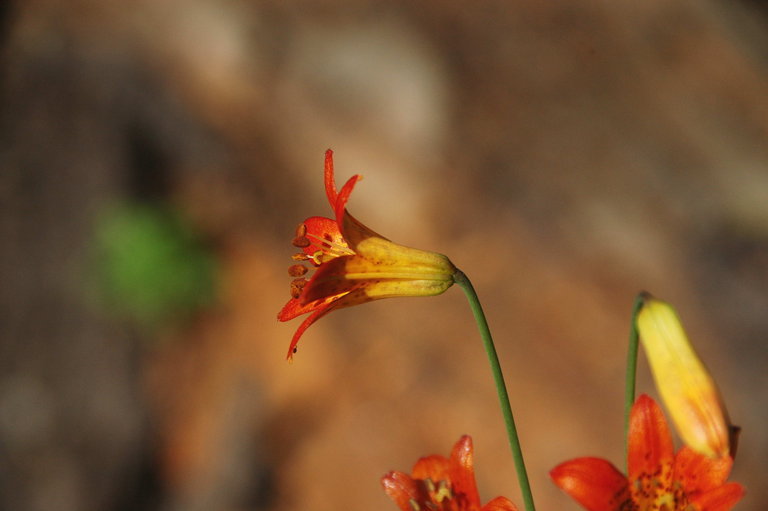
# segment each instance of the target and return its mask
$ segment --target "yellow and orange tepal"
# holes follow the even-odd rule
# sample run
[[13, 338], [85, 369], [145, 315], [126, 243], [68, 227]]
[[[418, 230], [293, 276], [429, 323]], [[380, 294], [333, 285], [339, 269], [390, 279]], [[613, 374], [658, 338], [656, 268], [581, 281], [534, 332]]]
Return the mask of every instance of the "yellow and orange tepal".
[[[388, 297], [431, 296], [441, 294], [453, 284], [456, 269], [446, 256], [395, 244], [362, 224], [347, 212], [346, 205], [355, 185], [362, 177], [354, 174], [338, 192], [335, 183], [332, 150], [327, 150], [325, 156], [324, 178], [326, 193], [335, 218], [310, 217], [299, 225], [292, 244], [301, 251], [293, 256], [294, 264], [289, 267], [288, 274], [295, 279], [291, 283], [291, 298], [278, 315], [279, 321], [288, 321], [304, 314], [311, 313], [297, 329], [289, 346], [288, 355], [290, 359], [302, 334], [312, 323], [333, 310]], [[310, 279], [305, 278], [310, 269], [316, 270]]]
[[694, 350], [674, 309], [668, 304], [647, 294], [637, 317], [637, 326], [641, 341], [647, 355], [656, 386], [681, 438], [689, 447], [702, 454], [716, 458], [729, 455], [729, 426], [727, 414], [714, 380]]

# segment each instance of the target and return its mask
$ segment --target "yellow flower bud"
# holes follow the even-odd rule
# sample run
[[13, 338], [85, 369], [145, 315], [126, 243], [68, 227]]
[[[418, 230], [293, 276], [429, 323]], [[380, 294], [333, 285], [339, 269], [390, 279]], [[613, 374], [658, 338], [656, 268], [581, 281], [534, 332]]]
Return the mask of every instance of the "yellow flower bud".
[[657, 388], [682, 440], [695, 451], [711, 457], [722, 457], [729, 454], [729, 429], [727, 415], [714, 381], [690, 343], [675, 311], [669, 304], [647, 295], [637, 318], [637, 326]]

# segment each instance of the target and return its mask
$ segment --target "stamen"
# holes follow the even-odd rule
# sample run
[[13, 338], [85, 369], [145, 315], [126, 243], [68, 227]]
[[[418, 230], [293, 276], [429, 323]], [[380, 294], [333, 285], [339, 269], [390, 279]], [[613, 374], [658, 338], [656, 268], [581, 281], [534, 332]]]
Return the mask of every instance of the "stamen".
[[307, 283], [307, 279], [303, 278], [297, 278], [291, 282], [290, 288], [291, 296], [296, 299], [300, 296], [303, 289]]
[[296, 233], [296, 237], [305, 237], [307, 232], [307, 227], [305, 223], [302, 223], [297, 226]]
[[294, 261], [305, 261], [310, 259], [310, 256], [300, 252], [301, 253], [296, 253], [291, 256]]
[[291, 265], [288, 269], [289, 276], [294, 277], [300, 277], [304, 275], [308, 272], [308, 268], [304, 266], [299, 264], [294, 264], [296, 265]]
[[438, 490], [436, 493], [435, 497], [438, 503], [440, 503], [446, 499], [450, 499], [453, 497], [452, 492], [448, 484], [445, 480], [440, 480], [438, 484]]
[[417, 501], [415, 499], [411, 498], [408, 503], [412, 511], [421, 511], [421, 508]]
[[347, 255], [352, 255], [356, 254], [344, 244], [335, 243], [330, 239], [320, 237], [309, 232], [306, 237], [317, 239], [320, 243], [320, 245], [327, 254], [336, 257]]
[[306, 236], [297, 236], [292, 240], [292, 244], [294, 247], [301, 248], [305, 248], [309, 246], [310, 246], [311, 242]]

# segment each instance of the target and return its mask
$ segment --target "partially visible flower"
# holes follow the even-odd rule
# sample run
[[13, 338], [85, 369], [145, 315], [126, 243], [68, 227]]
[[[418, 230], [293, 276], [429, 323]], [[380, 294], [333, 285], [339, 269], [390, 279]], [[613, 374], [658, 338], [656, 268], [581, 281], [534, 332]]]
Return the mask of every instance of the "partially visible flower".
[[397, 505], [401, 511], [517, 511], [515, 505], [505, 497], [498, 497], [481, 506], [480, 500], [474, 475], [473, 460], [473, 447], [471, 437], [465, 435], [455, 444], [449, 458], [439, 455], [433, 455], [419, 459], [414, 466], [411, 475], [396, 471], [388, 472], [381, 481], [386, 493]]
[[675, 454], [668, 426], [660, 407], [647, 395], [641, 395], [633, 406], [630, 417], [628, 460], [628, 477], [624, 475], [607, 460], [591, 457], [578, 458], [561, 464], [553, 469], [550, 474], [555, 483], [589, 511], [729, 511], [741, 498], [745, 490], [739, 483], [726, 482], [732, 466], [731, 456], [714, 459], [698, 453], [686, 446], [682, 448]]
[[[289, 346], [288, 355], [290, 359], [302, 334], [312, 323], [333, 310], [387, 297], [429, 296], [441, 294], [454, 283], [453, 277], [456, 269], [446, 256], [398, 245], [381, 236], [362, 224], [347, 212], [346, 204], [355, 185], [362, 176], [354, 175], [337, 193], [331, 150], [327, 150], [325, 156], [324, 180], [326, 193], [335, 218], [311, 217], [299, 225], [292, 244], [302, 251], [293, 256], [294, 264], [289, 267], [289, 275], [295, 279], [291, 282], [291, 298], [278, 315], [279, 321], [288, 321], [304, 314], [311, 313], [297, 329]], [[304, 277], [312, 267], [316, 270], [311, 278]]]
[[714, 380], [701, 361], [690, 343], [675, 311], [669, 304], [646, 295], [641, 309], [637, 317], [637, 327], [660, 395], [683, 441], [695, 451], [713, 457], [722, 457], [729, 455], [729, 429], [727, 415]]

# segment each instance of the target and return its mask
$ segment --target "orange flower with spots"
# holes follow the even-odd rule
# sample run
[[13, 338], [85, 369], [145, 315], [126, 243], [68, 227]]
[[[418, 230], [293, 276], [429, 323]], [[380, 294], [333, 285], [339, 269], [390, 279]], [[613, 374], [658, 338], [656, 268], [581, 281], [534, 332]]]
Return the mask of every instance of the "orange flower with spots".
[[587, 457], [571, 460], [556, 467], [550, 473], [555, 483], [589, 511], [729, 511], [741, 498], [745, 490], [739, 483], [726, 482], [731, 470], [733, 459], [729, 456], [716, 459], [698, 453], [686, 446], [682, 448], [675, 454], [669, 428], [660, 407], [648, 395], [641, 395], [631, 410], [629, 431], [628, 476], [624, 475], [608, 461], [599, 458]]
[[515, 505], [505, 497], [498, 497], [481, 506], [474, 474], [473, 459], [473, 447], [471, 437], [466, 435], [461, 437], [454, 447], [449, 458], [439, 455], [434, 455], [422, 458], [415, 464], [411, 475], [396, 471], [389, 472], [382, 479], [382, 484], [386, 493], [397, 505], [401, 511], [517, 511]]
[[[293, 256], [294, 263], [287, 272], [295, 279], [290, 283], [291, 298], [278, 315], [279, 321], [287, 321], [305, 314], [310, 314], [297, 329], [289, 346], [288, 359], [292, 357], [301, 336], [310, 325], [333, 310], [388, 297], [429, 296], [441, 294], [453, 284], [456, 269], [446, 256], [398, 245], [376, 233], [347, 213], [346, 205], [354, 187], [361, 178], [358, 174], [350, 178], [340, 191], [336, 190], [332, 153], [329, 149], [325, 156], [325, 190], [335, 218], [311, 217], [300, 224], [292, 244], [301, 251]], [[311, 269], [315, 270], [311, 278], [305, 277]]]

